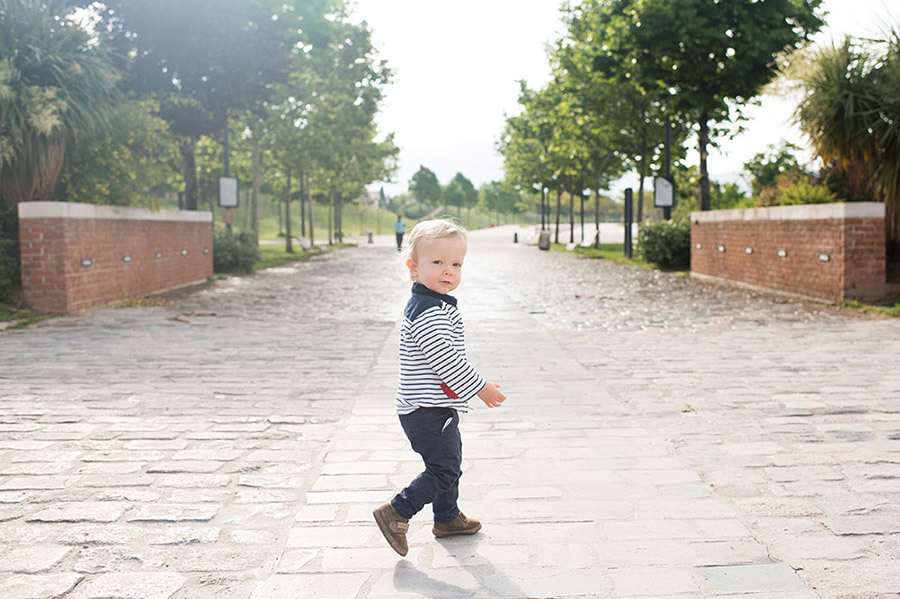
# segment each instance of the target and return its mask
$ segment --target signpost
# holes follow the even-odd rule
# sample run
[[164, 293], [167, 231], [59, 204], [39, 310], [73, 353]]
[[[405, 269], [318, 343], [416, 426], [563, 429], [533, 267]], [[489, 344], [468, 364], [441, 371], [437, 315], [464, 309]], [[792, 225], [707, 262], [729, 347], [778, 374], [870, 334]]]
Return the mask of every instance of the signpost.
[[664, 218], [667, 220], [671, 218], [671, 209], [674, 203], [674, 188], [672, 183], [667, 177], [661, 176], [657, 176], [654, 180], [654, 206], [664, 208]]
[[219, 205], [223, 210], [223, 221], [226, 225], [226, 229], [230, 232], [234, 219], [234, 209], [238, 207], [239, 203], [238, 186], [238, 179], [234, 177], [219, 177]]

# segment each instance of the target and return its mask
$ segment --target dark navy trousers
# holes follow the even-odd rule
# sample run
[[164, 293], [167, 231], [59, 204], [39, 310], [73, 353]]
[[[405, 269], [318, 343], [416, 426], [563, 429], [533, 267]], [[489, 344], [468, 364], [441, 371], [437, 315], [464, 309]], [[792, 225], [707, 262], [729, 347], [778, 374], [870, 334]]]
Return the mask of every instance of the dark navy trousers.
[[413, 448], [423, 459], [426, 470], [420, 474], [404, 489], [392, 499], [391, 503], [399, 515], [408, 519], [423, 509], [426, 504], [432, 503], [434, 521], [442, 523], [454, 520], [460, 513], [457, 505], [459, 480], [461, 476], [461, 460], [462, 444], [459, 429], [459, 416], [456, 410], [448, 408], [420, 408], [409, 414], [399, 416], [401, 425]]

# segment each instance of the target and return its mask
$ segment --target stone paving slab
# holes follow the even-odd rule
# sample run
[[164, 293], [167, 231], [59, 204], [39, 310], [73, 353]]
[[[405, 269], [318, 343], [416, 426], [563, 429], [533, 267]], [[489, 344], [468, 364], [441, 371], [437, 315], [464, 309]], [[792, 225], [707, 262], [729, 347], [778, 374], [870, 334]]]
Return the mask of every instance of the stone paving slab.
[[[390, 237], [375, 238], [375, 243], [172, 296], [162, 303], [96, 310], [46, 322], [26, 330], [0, 332], [0, 597], [149, 598], [497, 598], [634, 597], [644, 599], [707, 597], [793, 599], [898, 597], [900, 546], [900, 373], [889, 366], [900, 352], [900, 323], [847, 310], [701, 283], [675, 275], [614, 265], [512, 243], [513, 227], [474, 232], [460, 297], [471, 358], [491, 381], [501, 382], [510, 399], [500, 410], [477, 409], [463, 418], [464, 459], [460, 506], [485, 524], [474, 538], [434, 540], [427, 512], [413, 520], [407, 559], [390, 551], [371, 521], [371, 512], [421, 469], [393, 414], [398, 315], [408, 293]], [[534, 231], [518, 229], [522, 242]]]

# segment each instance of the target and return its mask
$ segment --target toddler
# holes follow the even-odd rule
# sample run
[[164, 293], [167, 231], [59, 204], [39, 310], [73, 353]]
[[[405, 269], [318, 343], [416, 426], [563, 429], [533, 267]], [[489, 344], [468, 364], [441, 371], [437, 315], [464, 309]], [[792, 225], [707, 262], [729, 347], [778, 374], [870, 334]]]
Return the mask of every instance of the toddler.
[[468, 412], [468, 401], [477, 395], [489, 408], [499, 407], [506, 398], [498, 389], [500, 385], [488, 383], [466, 360], [463, 323], [454, 297], [447, 295], [460, 285], [462, 267], [467, 248], [467, 235], [465, 229], [449, 221], [437, 219], [420, 222], [411, 230], [408, 241], [406, 265], [413, 283], [411, 297], [404, 311], [399, 344], [400, 378], [395, 404], [401, 425], [413, 449], [423, 458], [425, 470], [389, 502], [374, 511], [375, 520], [391, 547], [404, 557], [408, 552], [407, 533], [409, 519], [431, 502], [434, 515], [433, 534], [438, 538], [474, 534], [482, 528], [480, 522], [465, 516], [457, 506], [459, 479], [461, 475], [461, 439], [458, 427], [460, 412]]

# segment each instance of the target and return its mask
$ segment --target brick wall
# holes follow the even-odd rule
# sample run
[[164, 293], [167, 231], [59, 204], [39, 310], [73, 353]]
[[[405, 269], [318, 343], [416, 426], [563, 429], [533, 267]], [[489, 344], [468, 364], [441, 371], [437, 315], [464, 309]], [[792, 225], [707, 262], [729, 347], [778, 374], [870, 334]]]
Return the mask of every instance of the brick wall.
[[32, 309], [44, 312], [66, 312], [164, 291], [204, 281], [213, 274], [212, 249], [212, 215], [207, 212], [164, 211], [158, 212], [135, 208], [122, 208], [54, 202], [29, 202], [19, 204], [19, 223], [23, 290], [26, 301]]
[[691, 268], [693, 276], [724, 279], [755, 287], [761, 287], [836, 302], [846, 299], [877, 300], [886, 296], [893, 289], [886, 284], [886, 253], [883, 203], [858, 203], [811, 205], [703, 212], [694, 212], [691, 216]]

